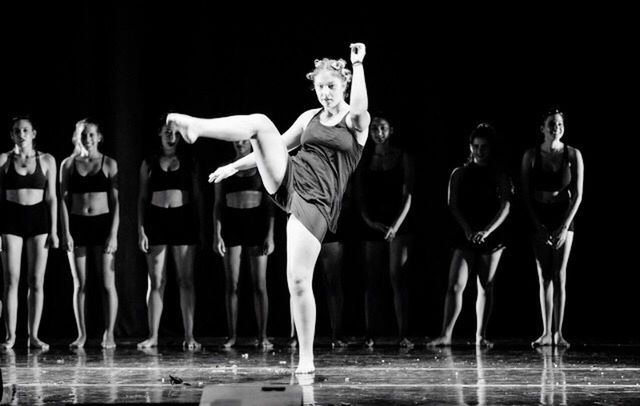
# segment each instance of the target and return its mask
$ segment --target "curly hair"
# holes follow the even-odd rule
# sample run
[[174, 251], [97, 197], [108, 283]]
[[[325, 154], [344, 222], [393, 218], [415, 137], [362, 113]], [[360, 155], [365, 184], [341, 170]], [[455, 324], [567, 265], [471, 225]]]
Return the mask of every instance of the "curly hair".
[[311, 81], [314, 81], [315, 77], [322, 71], [328, 71], [337, 74], [344, 82], [346, 86], [345, 94], [348, 94], [349, 85], [352, 79], [352, 71], [346, 68], [347, 62], [343, 59], [334, 59], [324, 58], [322, 59], [316, 59], [314, 62], [314, 70], [306, 74], [306, 78]]

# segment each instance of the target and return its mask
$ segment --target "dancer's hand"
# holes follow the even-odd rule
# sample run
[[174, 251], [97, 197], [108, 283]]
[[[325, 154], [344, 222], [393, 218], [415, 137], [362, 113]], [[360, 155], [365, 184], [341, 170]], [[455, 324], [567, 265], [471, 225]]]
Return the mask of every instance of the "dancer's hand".
[[362, 63], [365, 55], [366, 53], [366, 48], [364, 44], [362, 43], [354, 43], [350, 44], [351, 53], [350, 58], [352, 65], [356, 63]]
[[142, 252], [146, 253], [148, 252], [149, 244], [148, 237], [147, 237], [145, 232], [140, 230], [139, 235], [139, 242], [138, 240], [139, 247]]
[[117, 250], [117, 236], [115, 235], [110, 234], [107, 239], [104, 248], [104, 253], [109, 254], [114, 254]]
[[66, 233], [63, 240], [63, 249], [64, 249], [69, 252], [73, 252], [74, 246], [74, 242], [73, 238], [70, 233]]
[[386, 233], [384, 239], [388, 242], [392, 241], [395, 237], [397, 232], [397, 229], [393, 226], [388, 228]]
[[54, 233], [49, 233], [45, 245], [45, 247], [50, 248], [54, 248], [54, 249], [59, 247], [59, 241], [57, 233], [53, 232]]
[[270, 255], [274, 250], [275, 246], [273, 236], [268, 236], [265, 240], [263, 244], [262, 251], [262, 255]]
[[486, 230], [481, 230], [473, 234], [472, 241], [472, 242], [476, 244], [480, 244], [484, 243], [489, 234]]
[[567, 236], [568, 232], [568, 228], [564, 226], [562, 226], [554, 232], [550, 238], [550, 240], [552, 244], [555, 249], [558, 249], [563, 246], [566, 241]]
[[208, 182], [211, 183], [218, 183], [223, 180], [237, 173], [239, 171], [231, 164], [229, 164], [218, 168], [213, 172], [209, 175]]
[[213, 248], [213, 252], [221, 256], [224, 256], [226, 252], [226, 247], [222, 237], [215, 237], [214, 235]]

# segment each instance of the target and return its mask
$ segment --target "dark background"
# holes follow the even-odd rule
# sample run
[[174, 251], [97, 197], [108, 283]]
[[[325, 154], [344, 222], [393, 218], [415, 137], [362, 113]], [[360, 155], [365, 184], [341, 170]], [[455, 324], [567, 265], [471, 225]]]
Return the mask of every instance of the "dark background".
[[[310, 13], [272, 20], [219, 10], [216, 6], [205, 2], [177, 9], [108, 5], [69, 7], [28, 5], [3, 9], [1, 94], [6, 133], [0, 140], [2, 150], [10, 150], [9, 117], [24, 112], [34, 117], [38, 132], [38, 149], [53, 154], [58, 163], [72, 152], [71, 137], [75, 122], [90, 114], [103, 123], [103, 152], [117, 159], [120, 170], [121, 222], [117, 260], [117, 283], [120, 300], [118, 336], [146, 336], [146, 268], [143, 255], [137, 248], [136, 213], [137, 176], [141, 160], [159, 146], [153, 126], [157, 116], [169, 110], [205, 117], [258, 112], [266, 113], [283, 132], [301, 112], [318, 104], [305, 76], [316, 57], [341, 57], [348, 60], [350, 42], [366, 42], [368, 53], [365, 62], [370, 111], [385, 111], [396, 128], [396, 136], [416, 155], [417, 175], [412, 220], [416, 233], [416, 250], [411, 260], [411, 336], [435, 336], [440, 331], [450, 252], [446, 237], [452, 224], [446, 204], [447, 177], [467, 156], [467, 135], [481, 120], [493, 124], [504, 141], [509, 170], [516, 179], [523, 150], [540, 142], [539, 117], [548, 106], [559, 106], [566, 114], [565, 142], [580, 149], [585, 161], [585, 198], [576, 219], [576, 235], [568, 272], [565, 336], [570, 340], [637, 340], [638, 268], [633, 259], [637, 241], [635, 204], [637, 88], [632, 59], [638, 48], [624, 10], [576, 9], [564, 11], [542, 5], [532, 9], [448, 11], [387, 9], [347, 11], [334, 4], [320, 5]], [[524, 232], [525, 223], [521, 205], [516, 200], [510, 220], [516, 234], [498, 270], [494, 313], [490, 333], [492, 337], [536, 338], [541, 331], [537, 278], [531, 253]], [[65, 253], [51, 250], [45, 285], [45, 304], [40, 335], [44, 340], [76, 336], [71, 302], [72, 284]], [[210, 242], [197, 259], [197, 301], [195, 334], [199, 336], [226, 336], [222, 263], [211, 253]], [[270, 336], [287, 336], [289, 327], [288, 295], [284, 267], [284, 215], [277, 217], [277, 247], [269, 263]], [[363, 335], [362, 286], [357, 250], [351, 250], [345, 273], [345, 334]], [[230, 146], [206, 139], [190, 147], [202, 166], [210, 240], [213, 188], [204, 182], [205, 175], [232, 156]], [[175, 284], [169, 282], [161, 331], [164, 336], [181, 336], [182, 330]], [[472, 337], [475, 325], [474, 305], [475, 281], [470, 279], [455, 337]], [[249, 279], [241, 279], [240, 335], [255, 334]], [[101, 328], [97, 285], [91, 285], [89, 327], [94, 338]], [[393, 336], [396, 330], [387, 285], [379, 334]], [[318, 335], [329, 334], [322, 284], [317, 285]], [[26, 335], [26, 299], [24, 284], [19, 309], [19, 336]]]

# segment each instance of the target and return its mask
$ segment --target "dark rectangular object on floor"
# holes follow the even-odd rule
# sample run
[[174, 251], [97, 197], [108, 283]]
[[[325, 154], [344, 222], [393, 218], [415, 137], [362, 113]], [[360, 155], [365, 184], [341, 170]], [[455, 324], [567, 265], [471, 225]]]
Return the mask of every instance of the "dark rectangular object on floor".
[[303, 404], [303, 398], [301, 386], [295, 385], [280, 385], [276, 384], [272, 385], [258, 384], [234, 384], [230, 385], [211, 385], [204, 388], [199, 406], [223, 406], [268, 406], [272, 405], [276, 406], [299, 406]]

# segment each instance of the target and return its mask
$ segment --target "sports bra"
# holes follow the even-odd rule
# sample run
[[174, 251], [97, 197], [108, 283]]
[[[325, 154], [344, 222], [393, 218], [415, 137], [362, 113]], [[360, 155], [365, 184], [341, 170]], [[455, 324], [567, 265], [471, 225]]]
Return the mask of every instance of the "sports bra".
[[534, 190], [559, 192], [567, 188], [571, 183], [572, 178], [569, 158], [568, 147], [566, 144], [563, 149], [561, 168], [555, 171], [543, 168], [541, 150], [540, 145], [536, 149], [536, 155], [532, 173], [532, 184]]
[[30, 189], [45, 189], [47, 184], [47, 179], [41, 167], [39, 154], [36, 150], [35, 160], [36, 158], [36, 167], [33, 173], [22, 175], [17, 172], [15, 168], [15, 153], [11, 152], [10, 155], [10, 160], [4, 181], [4, 188], [7, 190]]
[[70, 176], [69, 181], [69, 191], [72, 193], [84, 193], [107, 192], [110, 187], [110, 182], [108, 177], [104, 174], [103, 169], [105, 156], [103, 155], [100, 167], [98, 171], [92, 174], [79, 175], [75, 159], [73, 163], [73, 171]]
[[160, 167], [160, 157], [153, 157], [150, 165], [149, 180], [149, 191], [163, 191], [175, 189], [180, 190], [191, 190], [192, 181], [190, 172], [187, 167], [187, 159], [180, 159], [180, 165], [178, 169], [173, 171], [165, 171]]

